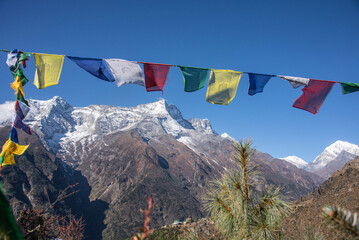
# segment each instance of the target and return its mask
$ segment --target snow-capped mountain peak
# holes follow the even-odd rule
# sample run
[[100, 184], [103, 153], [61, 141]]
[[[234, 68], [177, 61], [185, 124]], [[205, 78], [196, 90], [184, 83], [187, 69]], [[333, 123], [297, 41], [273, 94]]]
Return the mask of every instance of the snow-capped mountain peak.
[[308, 164], [308, 162], [306, 162], [302, 159], [296, 156], [287, 156], [289, 157], [281, 158], [279, 159], [284, 160], [294, 165], [299, 168], [305, 168]]
[[323, 167], [336, 158], [340, 153], [344, 151], [353, 154], [357, 156], [359, 156], [359, 146], [348, 142], [342, 141], [336, 141], [336, 142], [327, 147], [320, 155], [316, 157], [316, 158], [313, 162], [314, 168], [319, 168]]

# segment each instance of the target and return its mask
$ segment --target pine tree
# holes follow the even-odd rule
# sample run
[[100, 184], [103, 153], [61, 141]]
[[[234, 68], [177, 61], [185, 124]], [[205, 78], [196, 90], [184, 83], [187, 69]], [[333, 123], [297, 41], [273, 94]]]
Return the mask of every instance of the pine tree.
[[261, 193], [257, 193], [254, 187], [254, 181], [259, 178], [259, 173], [252, 161], [255, 151], [252, 147], [252, 141], [247, 139], [239, 142], [234, 143], [235, 152], [233, 158], [237, 165], [237, 169], [224, 173], [220, 178], [213, 181], [209, 184], [204, 202], [205, 209], [213, 220], [217, 228], [223, 235], [224, 239], [278, 239], [283, 235], [279, 225], [284, 216], [288, 215], [290, 211], [290, 204], [279, 194], [280, 188], [271, 187], [267, 188]]

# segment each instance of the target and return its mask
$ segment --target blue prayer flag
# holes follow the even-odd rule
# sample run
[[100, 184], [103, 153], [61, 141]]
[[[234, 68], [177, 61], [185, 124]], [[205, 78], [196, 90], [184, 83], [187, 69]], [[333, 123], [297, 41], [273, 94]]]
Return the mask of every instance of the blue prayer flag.
[[257, 93], [263, 92], [263, 89], [271, 77], [275, 76], [274, 75], [258, 74], [252, 73], [248, 73], [249, 77], [250, 86], [249, 87], [248, 94], [250, 95], [254, 95]]
[[13, 142], [18, 144], [18, 134], [15, 128], [13, 127], [12, 127], [10, 132], [9, 137]]
[[74, 62], [79, 66], [94, 76], [106, 81], [112, 82], [116, 81], [112, 73], [107, 64], [103, 59], [87, 58], [75, 57], [67, 56], [68, 58]]

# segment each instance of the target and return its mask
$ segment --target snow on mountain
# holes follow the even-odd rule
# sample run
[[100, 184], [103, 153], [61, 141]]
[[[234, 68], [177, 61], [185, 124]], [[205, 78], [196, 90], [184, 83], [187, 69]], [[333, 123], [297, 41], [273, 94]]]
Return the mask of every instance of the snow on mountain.
[[196, 130], [202, 132], [210, 134], [216, 134], [214, 130], [213, 130], [209, 120], [207, 119], [189, 119], [189, 121]]
[[[117, 131], [124, 131], [136, 129], [144, 139], [156, 140], [156, 138], [165, 134], [172, 136], [190, 148], [198, 150], [197, 146], [201, 145], [205, 141], [215, 141], [221, 137], [214, 132], [208, 119], [192, 119], [188, 120], [184, 119], [180, 111], [176, 106], [168, 104], [164, 99], [151, 103], [139, 105], [135, 107], [125, 107], [92, 105], [85, 107], [73, 107], [60, 97], [56, 97], [46, 101], [34, 100], [29, 100], [31, 111], [25, 120], [39, 135], [47, 149], [55, 153], [61, 150], [62, 152], [74, 145], [74, 143], [87, 137], [86, 141], [90, 140], [94, 141], [102, 135]], [[3, 126], [9, 124], [9, 119], [11, 122], [11, 116], [5, 116], [0, 123]], [[0, 105], [3, 108], [9, 108], [10, 103]], [[14, 112], [8, 110], [3, 112]]]
[[302, 159], [296, 156], [287, 156], [289, 157], [281, 158], [279, 159], [284, 160], [294, 165], [298, 168], [304, 169], [302, 168], [304, 168], [309, 164]]
[[235, 142], [233, 141], [237, 141], [235, 139], [228, 134], [227, 133], [223, 133], [222, 135], [221, 133], [221, 137], [229, 140]]
[[340, 169], [348, 162], [353, 159], [357, 156], [359, 156], [359, 146], [348, 142], [341, 141], [337, 141], [326, 148], [325, 148], [323, 152], [319, 155], [316, 158], [313, 162], [307, 163], [301, 159], [295, 156], [290, 156], [285, 158], [281, 158], [281, 159], [291, 163], [298, 167], [310, 172], [312, 172], [325, 179], [329, 177], [336, 171]]
[[317, 169], [325, 167], [328, 164], [337, 158], [343, 151], [347, 152], [356, 156], [359, 156], [359, 146], [348, 142], [340, 141], [336, 141], [336, 142], [327, 147], [319, 156], [317, 156], [312, 165], [312, 169]]
[[[117, 131], [124, 131], [136, 129], [145, 141], [160, 141], [162, 136], [167, 135], [173, 136], [176, 140], [182, 143], [203, 157], [210, 156], [213, 146], [219, 146], [226, 139], [231, 141], [235, 140], [226, 133], [219, 135], [214, 131], [208, 119], [184, 119], [180, 111], [176, 106], [168, 104], [163, 98], [155, 102], [139, 105], [135, 107], [123, 107], [99, 105], [92, 105], [85, 107], [73, 107], [60, 97], [56, 97], [46, 101], [34, 100], [29, 100], [31, 110], [24, 122], [28, 124], [36, 131], [46, 148], [54, 153], [61, 152], [69, 152], [69, 149], [79, 147], [74, 143], [81, 141], [81, 146], [86, 146], [86, 141], [95, 141], [104, 134], [108, 134]], [[322, 169], [330, 163], [332, 172], [339, 165], [333, 163], [338, 162], [343, 163], [349, 161], [351, 156], [359, 156], [359, 146], [347, 142], [337, 141], [328, 147], [315, 159], [313, 163], [307, 163], [298, 157], [290, 156], [282, 159], [308, 171], [315, 172]], [[1, 116], [0, 119], [0, 126], [10, 125], [15, 102], [6, 102], [0, 105]]]

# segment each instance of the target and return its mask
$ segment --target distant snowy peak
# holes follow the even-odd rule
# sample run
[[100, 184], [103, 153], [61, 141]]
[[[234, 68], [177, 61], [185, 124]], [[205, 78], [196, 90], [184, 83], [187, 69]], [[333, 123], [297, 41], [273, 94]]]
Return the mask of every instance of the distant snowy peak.
[[236, 141], [235, 139], [228, 134], [227, 133], [223, 133], [222, 135], [221, 133], [221, 137], [229, 140], [233, 142]]
[[302, 168], [300, 169], [307, 167], [305, 166], [309, 166], [307, 165], [309, 164], [302, 159], [296, 156], [287, 156], [289, 157], [281, 158], [279, 159], [284, 160], [294, 165], [298, 168]]
[[313, 162], [314, 169], [315, 168], [320, 168], [325, 166], [330, 162], [336, 159], [336, 158], [340, 153], [344, 151], [350, 153], [354, 155], [359, 156], [359, 146], [348, 142], [340, 141], [336, 141], [336, 142], [327, 147]]

